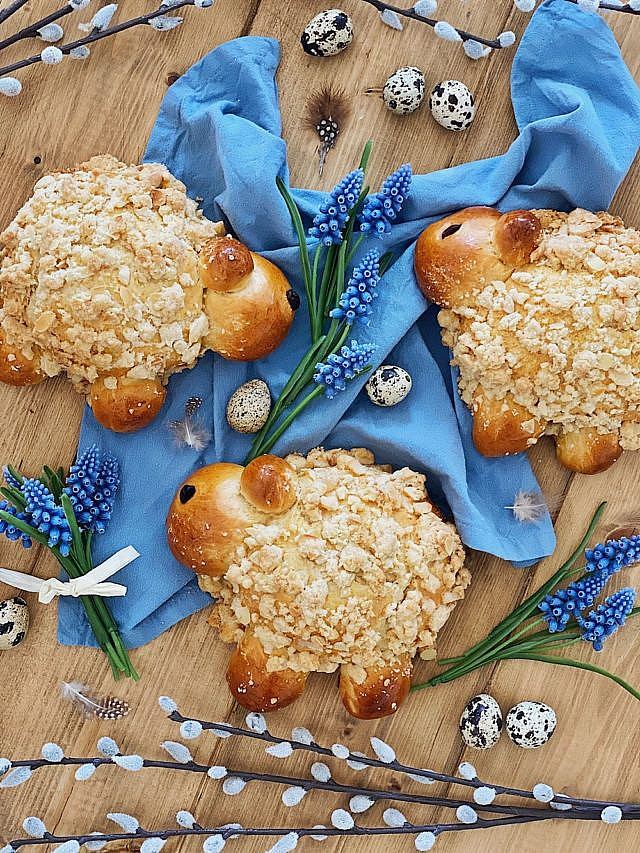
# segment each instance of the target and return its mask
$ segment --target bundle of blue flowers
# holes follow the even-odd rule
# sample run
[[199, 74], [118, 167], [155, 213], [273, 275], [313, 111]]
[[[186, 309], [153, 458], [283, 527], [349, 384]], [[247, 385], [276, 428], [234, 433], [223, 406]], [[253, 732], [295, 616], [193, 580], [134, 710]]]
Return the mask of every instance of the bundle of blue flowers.
[[[75, 579], [93, 570], [91, 545], [93, 535], [104, 533], [112, 513], [119, 483], [119, 462], [109, 454], [102, 454], [95, 444], [80, 455], [66, 477], [63, 470], [45, 466], [40, 478], [27, 478], [10, 465], [3, 470], [6, 486], [0, 488], [4, 499], [0, 501], [0, 533], [12, 541], [19, 541], [28, 549], [36, 542], [48, 548], [69, 578]], [[81, 601], [97, 641], [108, 658], [115, 679], [122, 674], [137, 680], [139, 676], [133, 667], [117, 626], [106, 603], [99, 596], [81, 596]]]
[[345, 176], [321, 204], [308, 233], [316, 242], [312, 262], [299, 210], [284, 183], [278, 178], [277, 184], [290, 212], [297, 235], [311, 334], [310, 346], [289, 379], [273, 407], [267, 422], [255, 438], [245, 463], [268, 452], [300, 413], [321, 394], [330, 399], [345, 389], [348, 382], [370, 369], [370, 360], [377, 347], [372, 343], [359, 343], [355, 338], [346, 344], [354, 324], [369, 325], [378, 283], [390, 261], [390, 256], [381, 257], [376, 249], [370, 249], [347, 276], [347, 266], [366, 237], [383, 237], [390, 232], [410, 191], [412, 176], [411, 166], [405, 163], [385, 179], [379, 192], [369, 195], [369, 187], [365, 186], [365, 175], [372, 148], [372, 141], [366, 144], [359, 167]]

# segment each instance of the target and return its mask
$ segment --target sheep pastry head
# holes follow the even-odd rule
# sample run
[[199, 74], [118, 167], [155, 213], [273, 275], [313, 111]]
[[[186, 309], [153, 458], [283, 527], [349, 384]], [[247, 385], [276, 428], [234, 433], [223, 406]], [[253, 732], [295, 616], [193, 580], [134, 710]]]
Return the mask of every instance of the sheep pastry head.
[[165, 385], [171, 374], [192, 366], [207, 349], [233, 360], [250, 361], [269, 355], [286, 337], [299, 301], [280, 269], [225, 234], [223, 224], [208, 221], [187, 196], [185, 186], [160, 164], [129, 166], [103, 154], [67, 172], [45, 176], [37, 182], [33, 194], [0, 236], [0, 380], [13, 385], [32, 385], [65, 371], [76, 389], [85, 395], [98, 421], [111, 430], [127, 432], [143, 428], [158, 414], [165, 400]]
[[637, 355], [640, 338], [640, 234], [612, 215], [577, 209], [568, 214], [549, 210], [520, 210], [504, 213], [488, 207], [468, 208], [432, 224], [420, 235], [415, 252], [415, 272], [423, 294], [442, 308], [438, 315], [444, 344], [452, 349], [452, 363], [459, 368], [459, 390], [473, 414], [473, 438], [478, 451], [487, 456], [502, 456], [527, 450], [545, 433], [554, 435], [558, 459], [567, 467], [580, 473], [596, 473], [610, 467], [625, 449], [640, 449], [640, 368]]
[[168, 542], [175, 557], [198, 574], [200, 586], [217, 600], [210, 621], [225, 642], [236, 643], [227, 672], [228, 685], [236, 700], [247, 709], [264, 712], [285, 707], [302, 694], [309, 672], [340, 672], [340, 694], [346, 709], [357, 718], [372, 719], [394, 713], [409, 693], [413, 657], [434, 658], [436, 635], [469, 583], [462, 544], [453, 526], [440, 519], [426, 495], [425, 477], [406, 468], [398, 471], [374, 463], [373, 455], [365, 449], [323, 451], [317, 448], [306, 456], [294, 454], [284, 459], [266, 454], [245, 466], [220, 463], [198, 469], [179, 487], [167, 518]]

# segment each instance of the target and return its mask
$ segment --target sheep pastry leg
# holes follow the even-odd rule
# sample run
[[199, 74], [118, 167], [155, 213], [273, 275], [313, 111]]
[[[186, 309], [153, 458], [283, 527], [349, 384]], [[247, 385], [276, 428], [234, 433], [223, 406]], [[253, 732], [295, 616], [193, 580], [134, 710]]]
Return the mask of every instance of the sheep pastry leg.
[[227, 671], [227, 681], [231, 692], [239, 704], [251, 711], [262, 712], [279, 710], [294, 702], [302, 693], [306, 684], [307, 674], [287, 669], [271, 673], [267, 669], [267, 657], [259, 641], [249, 634], [245, 634], [232, 654]]
[[365, 669], [349, 665], [342, 665], [340, 671], [340, 694], [343, 703], [348, 712], [356, 718], [368, 720], [387, 716], [396, 712], [409, 693], [411, 682], [412, 666], [410, 658], [406, 657], [394, 663]]
[[503, 400], [489, 400], [479, 397], [474, 398], [472, 407], [473, 417], [473, 440], [478, 451], [484, 456], [493, 457], [516, 454], [526, 450], [535, 443], [545, 430], [545, 426], [509, 396]]
[[28, 358], [21, 352], [8, 344], [0, 336], [0, 381], [13, 386], [27, 386], [37, 384], [46, 378], [45, 374], [40, 371], [38, 357]]
[[599, 434], [595, 429], [585, 428], [574, 432], [562, 432], [556, 436], [556, 452], [558, 460], [569, 469], [579, 473], [588, 474], [593, 474], [601, 472], [609, 468], [620, 456], [622, 452], [618, 436], [611, 434]]
[[97, 420], [107, 428], [117, 432], [130, 432], [138, 430], [146, 426], [156, 417], [165, 401], [166, 389], [158, 380], [150, 379], [142, 380], [108, 377], [96, 380], [91, 386], [88, 401]]

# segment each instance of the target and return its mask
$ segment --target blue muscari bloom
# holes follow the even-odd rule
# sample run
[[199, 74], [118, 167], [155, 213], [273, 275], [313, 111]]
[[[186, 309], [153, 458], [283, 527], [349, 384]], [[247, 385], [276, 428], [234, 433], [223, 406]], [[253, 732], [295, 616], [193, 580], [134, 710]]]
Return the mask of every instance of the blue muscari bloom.
[[385, 180], [380, 191], [367, 199], [359, 216], [360, 232], [369, 233], [373, 236], [382, 237], [391, 231], [392, 224], [395, 220], [409, 194], [412, 177], [412, 170], [410, 164], [404, 164]]
[[624, 537], [618, 540], [610, 540], [605, 544], [598, 544], [594, 548], [585, 550], [586, 566], [586, 572], [592, 572], [608, 568], [613, 573], [636, 562], [640, 561], [640, 536], [636, 535], [629, 537]]
[[372, 302], [378, 295], [375, 289], [379, 280], [379, 253], [375, 250], [371, 250], [354, 269], [344, 292], [340, 298], [338, 307], [329, 312], [331, 317], [337, 319], [344, 319], [349, 326], [359, 320], [368, 325], [367, 319], [372, 312]]
[[20, 490], [22, 485], [11, 473], [6, 465], [3, 469], [3, 476], [6, 483], [9, 486]]
[[539, 605], [541, 611], [551, 633], [564, 630], [572, 615], [576, 617], [584, 609], [591, 606], [597, 597], [603, 590], [611, 575], [605, 569], [571, 583], [564, 589], [557, 590], [547, 595]]
[[592, 611], [585, 618], [578, 616], [578, 622], [583, 630], [582, 639], [591, 642], [595, 651], [601, 651], [605, 640], [625, 624], [626, 619], [632, 611], [636, 595], [636, 590], [630, 588], [626, 588], [618, 591], [606, 598], [605, 602]]
[[589, 575], [570, 584], [566, 589], [556, 590], [545, 597], [539, 606], [551, 632], [563, 631], [572, 615], [577, 618], [582, 611], [592, 605], [613, 574], [634, 563], [640, 561], [640, 536], [633, 536], [609, 541], [605, 544], [599, 544], [585, 551], [586, 564], [585, 569]]
[[71, 468], [64, 490], [71, 502], [79, 525], [97, 534], [104, 533], [112, 514], [115, 497], [120, 482], [119, 475], [119, 465], [116, 459], [110, 455], [102, 456], [97, 446], [93, 445], [81, 454]]
[[26, 501], [26, 512], [30, 517], [30, 523], [41, 533], [48, 537], [48, 544], [50, 548], [58, 547], [61, 555], [66, 557], [70, 552], [70, 544], [72, 540], [72, 536], [68, 522], [61, 506], [56, 503], [52, 493], [40, 480], [25, 478], [22, 487], [22, 492]]
[[[4, 520], [0, 519], [0, 534], [4, 534], [9, 540], [14, 541], [20, 540], [24, 548], [28, 548], [32, 547], [32, 540], [28, 535], [23, 533], [15, 526]], [[0, 510], [4, 511], [17, 518], [31, 524], [31, 518], [29, 514], [24, 512], [20, 512], [5, 500], [0, 500]]]
[[356, 169], [344, 177], [334, 188], [326, 201], [322, 203], [309, 231], [309, 235], [319, 240], [326, 246], [342, 243], [342, 233], [351, 211], [357, 202], [362, 189], [364, 174], [361, 169]]
[[339, 392], [346, 388], [346, 380], [350, 380], [357, 376], [369, 363], [372, 355], [376, 348], [374, 344], [359, 344], [353, 339], [350, 346], [343, 346], [339, 353], [334, 353], [329, 356], [326, 363], [316, 363], [316, 372], [313, 377], [316, 384], [325, 386], [325, 397], [332, 399]]

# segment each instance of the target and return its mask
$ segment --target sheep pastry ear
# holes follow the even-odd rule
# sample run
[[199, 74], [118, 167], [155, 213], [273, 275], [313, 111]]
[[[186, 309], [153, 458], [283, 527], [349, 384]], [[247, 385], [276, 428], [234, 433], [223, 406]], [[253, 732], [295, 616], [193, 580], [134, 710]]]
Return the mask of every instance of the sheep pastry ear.
[[588, 427], [578, 431], [561, 433], [556, 436], [556, 452], [558, 460], [565, 466], [576, 472], [586, 474], [593, 474], [601, 472], [609, 468], [620, 456], [622, 452], [618, 436], [611, 434], [600, 434], [594, 429]]
[[140, 380], [123, 377], [108, 377], [98, 379], [92, 383], [87, 400], [97, 420], [108, 429], [118, 432], [132, 432], [147, 426], [158, 414], [164, 403], [167, 391], [158, 380], [150, 379]]
[[251, 711], [262, 712], [280, 710], [293, 702], [303, 693], [308, 675], [288, 669], [271, 673], [267, 669], [268, 659], [260, 642], [250, 634], [245, 634], [232, 654], [227, 671], [227, 681], [231, 692], [239, 704]]
[[531, 413], [507, 395], [504, 400], [488, 400], [478, 397], [474, 398], [472, 407], [473, 417], [473, 438], [476, 448], [482, 455], [490, 457], [516, 454], [526, 450], [532, 446], [545, 431], [545, 425], [533, 417]]
[[515, 211], [502, 215], [495, 209], [488, 207], [471, 207], [431, 224], [420, 236], [416, 245], [414, 264], [417, 280], [424, 295], [431, 301], [443, 307], [451, 307], [464, 303], [467, 296], [487, 281], [506, 280], [515, 267], [528, 261], [540, 238], [541, 224], [531, 211]]
[[412, 666], [410, 658], [406, 657], [401, 660], [382, 666], [365, 669], [350, 665], [342, 665], [340, 672], [340, 692], [342, 701], [347, 711], [356, 718], [368, 720], [375, 719], [390, 715], [396, 712], [409, 693], [411, 682]]
[[9, 345], [0, 336], [0, 381], [13, 386], [25, 386], [37, 384], [47, 377], [39, 368], [39, 357], [28, 358], [17, 349]]
[[257, 509], [264, 512], [274, 514], [281, 514], [291, 508], [296, 502], [296, 493], [294, 483], [295, 471], [284, 459], [270, 455], [263, 455], [250, 462], [243, 471], [240, 482], [240, 492], [245, 499]]
[[205, 292], [205, 309], [209, 322], [209, 330], [204, 344], [226, 358], [242, 361], [250, 361], [265, 357], [279, 346], [286, 336], [292, 323], [294, 311], [299, 305], [299, 298], [280, 269], [264, 258], [252, 252], [242, 243], [229, 237], [218, 237], [205, 242], [200, 255], [200, 273]]

